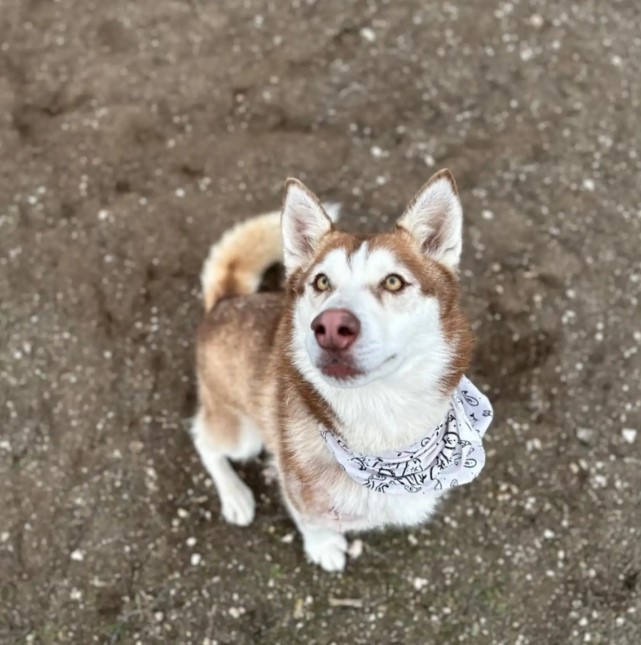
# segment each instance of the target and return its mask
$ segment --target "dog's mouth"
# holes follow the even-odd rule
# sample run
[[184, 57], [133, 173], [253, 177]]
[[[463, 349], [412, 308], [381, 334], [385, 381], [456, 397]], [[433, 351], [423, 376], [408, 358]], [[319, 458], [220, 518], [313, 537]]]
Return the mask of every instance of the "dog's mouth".
[[345, 357], [333, 356], [326, 356], [318, 367], [325, 376], [340, 380], [347, 380], [355, 378], [363, 373], [360, 369], [356, 367], [352, 360]]
[[[347, 381], [352, 380], [370, 373], [357, 366], [351, 357], [338, 354], [328, 354], [322, 358], [318, 368], [324, 376], [341, 381]], [[396, 354], [392, 354], [385, 359], [374, 372], [378, 370], [396, 358]]]

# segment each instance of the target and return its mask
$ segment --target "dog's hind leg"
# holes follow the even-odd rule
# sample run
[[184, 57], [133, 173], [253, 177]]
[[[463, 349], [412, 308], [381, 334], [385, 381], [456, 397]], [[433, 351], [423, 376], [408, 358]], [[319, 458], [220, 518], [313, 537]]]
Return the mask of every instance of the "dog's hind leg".
[[229, 459], [240, 460], [249, 459], [258, 455], [262, 448], [262, 442], [257, 428], [247, 419], [242, 418], [234, 412], [223, 407], [217, 409], [215, 415], [201, 406], [193, 422], [192, 435], [195, 446], [216, 487], [221, 503], [221, 512], [225, 520], [236, 525], [245, 526], [250, 524], [255, 515], [255, 500], [252, 492], [239, 476], [230, 464]]

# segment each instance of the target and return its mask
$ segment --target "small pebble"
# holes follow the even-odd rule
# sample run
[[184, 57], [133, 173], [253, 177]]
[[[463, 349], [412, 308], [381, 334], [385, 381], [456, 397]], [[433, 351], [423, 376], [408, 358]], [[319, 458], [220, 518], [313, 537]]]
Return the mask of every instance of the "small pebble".
[[623, 428], [622, 433], [623, 438], [627, 443], [631, 444], [635, 442], [637, 435], [637, 430], [630, 428]]
[[418, 591], [422, 590], [424, 587], [428, 585], [428, 580], [423, 578], [417, 577], [412, 581], [412, 583], [413, 587]]
[[579, 441], [580, 442], [587, 445], [591, 445], [595, 439], [595, 434], [594, 430], [587, 428], [578, 428], [576, 431], [576, 436]]
[[376, 39], [376, 35], [374, 31], [370, 28], [365, 27], [360, 30], [360, 33], [363, 38], [369, 42], [374, 42]]
[[348, 554], [350, 558], [355, 559], [359, 558], [363, 552], [363, 543], [361, 539], [356, 539], [348, 546]]

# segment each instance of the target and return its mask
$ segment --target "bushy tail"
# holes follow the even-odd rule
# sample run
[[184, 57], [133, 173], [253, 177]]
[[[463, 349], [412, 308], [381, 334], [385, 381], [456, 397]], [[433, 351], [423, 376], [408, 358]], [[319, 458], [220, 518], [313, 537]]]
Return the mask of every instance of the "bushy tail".
[[205, 310], [209, 311], [220, 299], [227, 296], [251, 294], [257, 291], [263, 274], [271, 265], [282, 260], [282, 245], [279, 212], [272, 212], [241, 222], [225, 233], [219, 241], [211, 247], [201, 273], [201, 281]]
[[[211, 247], [201, 273], [201, 281], [205, 310], [210, 311], [220, 299], [227, 296], [252, 294], [258, 290], [264, 272], [272, 265], [282, 261], [282, 243], [279, 211], [275, 211], [243, 221], [225, 233], [218, 242]], [[340, 215], [341, 204], [337, 203], [327, 203], [322, 205], [332, 221], [337, 221]]]

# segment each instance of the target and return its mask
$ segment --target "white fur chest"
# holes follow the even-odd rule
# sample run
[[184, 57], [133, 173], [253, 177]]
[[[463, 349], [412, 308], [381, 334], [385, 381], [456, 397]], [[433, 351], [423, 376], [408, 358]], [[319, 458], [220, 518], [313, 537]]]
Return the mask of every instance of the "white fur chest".
[[332, 518], [340, 531], [363, 531], [392, 525], [399, 526], [413, 526], [427, 522], [436, 509], [441, 493], [414, 495], [390, 495], [368, 489], [353, 481], [346, 475], [342, 475], [332, 490], [331, 496], [333, 501]]

